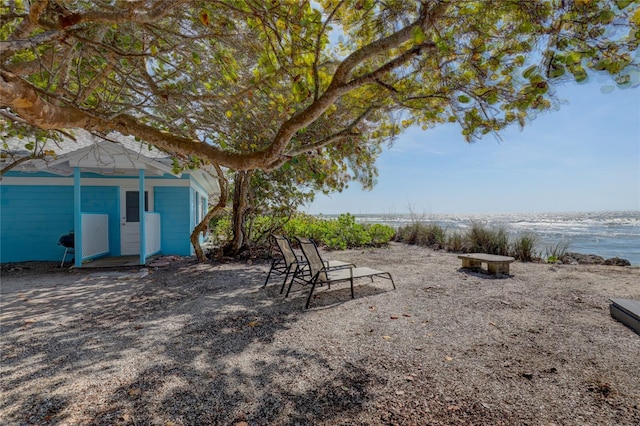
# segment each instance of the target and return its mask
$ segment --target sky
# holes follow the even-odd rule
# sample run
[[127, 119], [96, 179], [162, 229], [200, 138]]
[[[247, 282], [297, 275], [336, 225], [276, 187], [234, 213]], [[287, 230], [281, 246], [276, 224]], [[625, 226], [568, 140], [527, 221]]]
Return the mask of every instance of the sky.
[[580, 85], [571, 83], [556, 88], [556, 93], [564, 102], [558, 111], [553, 110], [540, 114], [522, 129], [516, 125], [502, 131], [502, 141], [489, 134], [473, 144], [467, 144], [455, 124], [446, 124], [424, 131], [418, 127], [409, 129], [381, 154], [376, 163], [379, 171], [378, 181], [373, 190], [367, 191], [354, 181], [345, 191], [327, 196], [321, 194], [301, 209], [311, 214], [374, 214], [407, 213], [418, 214], [578, 212], [616, 210], [640, 210], [640, 87], [603, 93], [603, 83], [594, 82]]

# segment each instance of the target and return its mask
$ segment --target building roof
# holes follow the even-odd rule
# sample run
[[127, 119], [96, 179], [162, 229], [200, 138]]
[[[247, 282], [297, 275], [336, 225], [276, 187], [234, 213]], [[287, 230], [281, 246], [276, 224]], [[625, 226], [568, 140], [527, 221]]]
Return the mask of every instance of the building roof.
[[[103, 175], [130, 175], [137, 176], [139, 170], [144, 170], [147, 175], [161, 176], [168, 174], [180, 177], [182, 173], [174, 173], [174, 160], [171, 156], [147, 143], [118, 133], [111, 133], [104, 137], [100, 137], [82, 129], [74, 129], [69, 136], [63, 135], [61, 141], [48, 140], [36, 151], [48, 154], [43, 158], [37, 158], [22, 162], [11, 170], [19, 172], [46, 172], [62, 176], [71, 176], [75, 167], [80, 167], [81, 171], [97, 173]], [[3, 167], [21, 158], [31, 156], [33, 152], [26, 149], [27, 140], [14, 137], [4, 141], [1, 148], [0, 167]], [[214, 167], [203, 166], [200, 170], [190, 170], [189, 173], [197, 179], [209, 193], [219, 193], [219, 187]]]

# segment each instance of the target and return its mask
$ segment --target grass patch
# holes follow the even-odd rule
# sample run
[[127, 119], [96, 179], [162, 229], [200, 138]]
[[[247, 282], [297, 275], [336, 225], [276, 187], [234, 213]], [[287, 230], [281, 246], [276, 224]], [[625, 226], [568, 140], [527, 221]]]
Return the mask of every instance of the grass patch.
[[425, 246], [437, 249], [441, 249], [446, 247], [446, 232], [444, 228], [434, 224], [424, 224], [419, 222], [415, 222], [405, 227], [400, 227], [396, 233], [396, 241], [402, 242], [413, 245]]
[[459, 231], [448, 233], [446, 229], [438, 225], [419, 222], [414, 222], [404, 227], [400, 227], [397, 231], [395, 240], [403, 243], [428, 247], [435, 249], [444, 249], [451, 252], [462, 253], [478, 252], [506, 256], [511, 256], [523, 262], [536, 261], [539, 257], [535, 250], [536, 238], [533, 234], [524, 234], [511, 241], [508, 232], [503, 228], [491, 228], [479, 223], [473, 223], [469, 229], [463, 232]]
[[474, 223], [468, 233], [468, 237], [471, 252], [477, 252], [508, 256], [510, 251], [508, 234], [504, 228], [492, 229], [477, 223]]
[[556, 263], [560, 261], [565, 256], [568, 251], [569, 247], [569, 242], [559, 242], [554, 244], [547, 244], [545, 251], [545, 256], [547, 263]]
[[535, 252], [536, 238], [533, 234], [528, 233], [521, 236], [513, 242], [512, 247], [512, 256], [521, 261], [525, 262], [529, 262], [533, 260], [538, 257]]

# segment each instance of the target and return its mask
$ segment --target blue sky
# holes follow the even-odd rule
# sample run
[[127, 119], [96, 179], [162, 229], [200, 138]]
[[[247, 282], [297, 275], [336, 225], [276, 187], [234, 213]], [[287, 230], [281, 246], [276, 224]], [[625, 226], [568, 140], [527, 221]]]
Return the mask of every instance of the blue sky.
[[564, 101], [559, 110], [544, 113], [528, 123], [522, 131], [517, 125], [503, 131], [501, 141], [490, 135], [473, 144], [466, 143], [455, 125], [444, 125], [425, 131], [413, 127], [399, 137], [391, 149], [386, 149], [377, 160], [379, 172], [378, 183], [372, 191], [364, 191], [359, 184], [353, 182], [347, 190], [329, 196], [317, 195], [315, 201], [302, 209], [311, 214], [351, 213], [355, 214], [398, 213], [428, 214], [435, 213], [490, 213], [557, 212], [618, 210], [640, 210], [640, 88], [617, 90], [606, 94], [601, 92], [602, 83], [593, 82], [584, 85], [569, 84], [556, 88], [557, 96]]

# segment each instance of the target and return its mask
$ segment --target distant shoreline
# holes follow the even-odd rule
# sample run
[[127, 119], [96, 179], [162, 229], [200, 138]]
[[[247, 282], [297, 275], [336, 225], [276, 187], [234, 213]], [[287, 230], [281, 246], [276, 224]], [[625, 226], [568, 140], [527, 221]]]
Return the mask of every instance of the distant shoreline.
[[520, 216], [557, 216], [576, 215], [580, 216], [603, 215], [621, 215], [636, 216], [640, 221], [640, 210], [604, 210], [602, 211], [585, 211], [563, 212], [529, 212], [499, 213], [430, 213], [424, 212], [419, 214], [410, 212], [404, 213], [355, 213], [351, 212], [331, 213], [305, 213], [311, 216], [329, 218], [336, 218], [342, 215], [349, 214], [359, 218], [393, 217], [402, 218], [410, 218], [407, 220], [424, 221], [438, 220], [438, 218], [456, 217], [460, 218], [483, 217], [488, 219], [493, 218]]
[[[640, 239], [640, 210], [608, 211], [537, 213], [497, 213], [451, 214], [436, 213], [419, 215], [414, 213], [382, 213], [378, 214], [368, 213], [349, 214], [353, 215], [358, 223], [367, 224], [379, 223], [390, 226], [395, 229], [415, 223], [436, 224], [451, 232], [463, 232], [474, 223], [480, 223], [490, 228], [504, 228], [511, 238], [527, 233], [534, 235], [537, 241], [536, 248], [543, 255], [548, 246], [567, 244], [567, 252], [600, 256], [606, 259], [615, 258], [626, 259], [634, 266], [640, 266], [640, 248], [637, 243]], [[323, 214], [314, 216], [328, 219], [337, 218], [341, 214]]]

